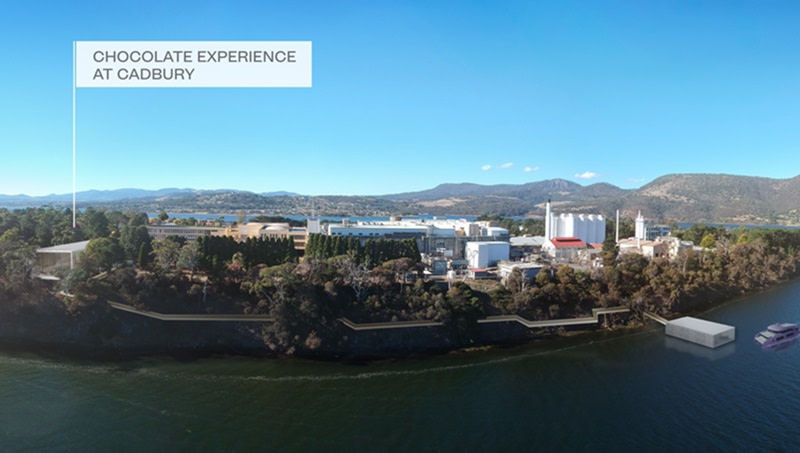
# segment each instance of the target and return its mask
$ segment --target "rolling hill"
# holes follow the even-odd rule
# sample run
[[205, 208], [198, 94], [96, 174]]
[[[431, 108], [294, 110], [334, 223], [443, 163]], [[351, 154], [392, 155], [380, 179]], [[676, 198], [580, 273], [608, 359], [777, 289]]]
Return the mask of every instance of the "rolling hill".
[[[788, 179], [778, 179], [720, 174], [673, 174], [660, 177], [638, 189], [623, 189], [604, 182], [585, 186], [561, 179], [546, 180], [517, 185], [442, 184], [429, 190], [379, 196], [307, 196], [284, 192], [264, 194], [232, 190], [164, 189], [157, 191], [134, 189], [83, 192], [78, 195], [79, 204], [112, 209], [130, 209], [147, 211], [231, 213], [241, 212], [288, 215], [309, 215], [364, 216], [425, 213], [439, 215], [488, 214], [511, 216], [543, 215], [544, 202], [551, 198], [555, 212], [600, 213], [610, 217], [619, 209], [626, 216], [634, 216], [639, 210], [650, 219], [667, 222], [672, 221], [800, 225], [800, 176]], [[71, 194], [37, 197], [0, 195], [0, 206], [34, 206], [48, 204], [65, 205], [71, 202]]]

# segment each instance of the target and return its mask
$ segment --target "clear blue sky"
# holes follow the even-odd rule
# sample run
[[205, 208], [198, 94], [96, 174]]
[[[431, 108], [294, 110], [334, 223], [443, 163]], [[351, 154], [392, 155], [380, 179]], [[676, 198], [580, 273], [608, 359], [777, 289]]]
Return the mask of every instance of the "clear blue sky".
[[362, 1], [274, 2], [262, 1], [116, 1], [33, 1], [5, 3], [0, 11], [0, 153], [0, 194], [42, 194], [71, 192], [72, 42], [86, 40], [307, 40], [313, 41], [313, 89], [79, 89], [77, 93], [78, 190], [95, 189], [185, 187], [204, 189], [230, 188], [260, 192], [284, 190], [306, 194], [384, 194], [427, 189], [444, 182], [513, 183], [562, 178], [585, 184], [606, 182], [625, 188], [638, 187], [667, 173], [723, 173], [784, 178], [800, 175], [800, 6], [797, 2], [679, 1]]

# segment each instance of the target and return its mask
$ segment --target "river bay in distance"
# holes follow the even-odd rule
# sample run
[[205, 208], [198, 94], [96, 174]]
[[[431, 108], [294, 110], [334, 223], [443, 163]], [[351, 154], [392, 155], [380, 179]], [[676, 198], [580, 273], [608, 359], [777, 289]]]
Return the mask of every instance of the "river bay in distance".
[[698, 317], [736, 326], [736, 341], [714, 350], [665, 336], [661, 324], [622, 334], [593, 333], [576, 337], [540, 341], [522, 347], [421, 358], [352, 364], [291, 359], [211, 358], [183, 361], [156, 357], [127, 362], [79, 362], [16, 352], [0, 352], [0, 451], [35, 451], [587, 451], [796, 451], [800, 435], [800, 346], [794, 344], [781, 350], [764, 351], [753, 342], [753, 336], [772, 322], [800, 322], [800, 280], [764, 292], [742, 297]]

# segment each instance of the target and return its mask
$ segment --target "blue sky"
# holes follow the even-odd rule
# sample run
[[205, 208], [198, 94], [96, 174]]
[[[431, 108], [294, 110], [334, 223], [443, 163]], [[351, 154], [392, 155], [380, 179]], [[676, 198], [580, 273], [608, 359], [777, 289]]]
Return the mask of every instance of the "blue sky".
[[346, 1], [292, 2], [228, 1], [46, 2], [34, 0], [3, 5], [0, 14], [0, 54], [4, 60], [0, 74], [0, 194], [69, 193], [72, 189], [72, 42], [87, 40], [309, 40], [313, 42], [313, 87], [309, 89], [78, 89], [77, 94], [78, 190], [94, 189], [188, 187], [203, 189], [229, 188], [261, 192], [284, 190], [306, 194], [385, 194], [428, 189], [442, 183], [517, 184], [560, 177], [586, 185], [604, 181], [625, 188], [638, 187], [668, 173], [722, 173], [783, 178], [800, 175], [800, 7], [795, 2], [679, 1], [474, 1]]

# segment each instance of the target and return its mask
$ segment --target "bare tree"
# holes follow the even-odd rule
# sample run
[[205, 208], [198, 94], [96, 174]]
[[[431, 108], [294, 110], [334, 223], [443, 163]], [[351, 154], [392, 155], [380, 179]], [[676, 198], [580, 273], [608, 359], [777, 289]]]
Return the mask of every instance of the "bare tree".
[[168, 238], [164, 239], [153, 241], [152, 245], [155, 262], [159, 268], [166, 272], [172, 267], [174, 266], [177, 261], [180, 251], [180, 245], [175, 241]]
[[506, 279], [505, 285], [510, 290], [512, 294], [516, 294], [523, 293], [528, 287], [530, 282], [525, 276], [521, 269], [517, 268], [514, 268], [511, 273]]
[[371, 274], [366, 262], [359, 263], [355, 251], [351, 250], [339, 261], [339, 270], [345, 283], [351, 287], [355, 295], [358, 302], [363, 302], [364, 298], [367, 294], [369, 281]]
[[0, 243], [0, 268], [4, 273], [7, 280], [14, 288], [21, 288], [27, 284], [31, 277], [36, 261], [36, 254], [33, 247], [27, 245], [20, 241], [5, 241]]
[[291, 300], [291, 293], [298, 283], [298, 279], [295, 273], [295, 265], [290, 263], [268, 267], [266, 267], [260, 270], [259, 277], [253, 286], [252, 291], [271, 306]]
[[190, 281], [192, 281], [194, 276], [194, 272], [200, 256], [200, 247], [199, 242], [195, 241], [189, 241], [181, 247], [178, 254], [176, 266], [180, 269], [190, 269]]

